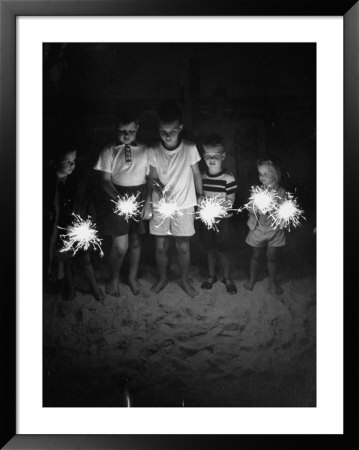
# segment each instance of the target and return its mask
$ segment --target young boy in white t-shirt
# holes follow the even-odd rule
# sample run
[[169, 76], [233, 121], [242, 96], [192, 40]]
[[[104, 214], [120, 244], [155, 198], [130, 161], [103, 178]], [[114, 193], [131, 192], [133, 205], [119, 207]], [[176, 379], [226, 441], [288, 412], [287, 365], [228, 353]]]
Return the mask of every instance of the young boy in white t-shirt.
[[189, 296], [194, 297], [198, 294], [189, 280], [190, 254], [189, 238], [195, 234], [194, 223], [194, 214], [197, 203], [197, 196], [202, 196], [202, 184], [201, 175], [198, 165], [200, 158], [196, 145], [189, 141], [180, 139], [180, 134], [183, 128], [181, 111], [176, 104], [168, 103], [159, 108], [158, 115], [160, 142], [149, 151], [150, 178], [153, 186], [152, 200], [153, 206], [160, 200], [161, 196], [155, 186], [162, 185], [165, 189], [166, 200], [177, 202], [178, 211], [174, 217], [163, 219], [154, 206], [152, 210], [153, 217], [150, 221], [150, 233], [156, 237], [156, 261], [159, 272], [159, 278], [151, 290], [156, 293], [160, 292], [167, 283], [167, 276], [169, 237], [174, 236], [178, 254], [178, 258], [181, 274], [181, 287]]
[[[111, 236], [111, 248], [109, 256], [109, 266], [110, 276], [105, 290], [109, 295], [120, 296], [119, 283], [119, 274], [125, 255], [129, 250], [129, 269], [128, 282], [133, 294], [138, 295], [141, 289], [137, 276], [141, 251], [141, 244], [140, 235], [146, 231], [142, 220], [150, 218], [144, 213], [147, 209], [146, 202], [150, 203], [150, 197], [147, 196], [146, 187], [148, 171], [148, 148], [136, 142], [136, 137], [139, 127], [139, 122], [137, 114], [131, 111], [120, 113], [116, 119], [118, 143], [104, 148], [99, 157], [94, 169], [101, 172], [101, 184], [104, 195], [98, 213], [100, 229], [104, 235]], [[137, 201], [145, 201], [141, 214], [141, 220], [130, 219], [126, 221], [124, 217], [114, 213], [115, 204], [110, 200], [117, 201], [119, 196], [126, 195], [139, 194]]]

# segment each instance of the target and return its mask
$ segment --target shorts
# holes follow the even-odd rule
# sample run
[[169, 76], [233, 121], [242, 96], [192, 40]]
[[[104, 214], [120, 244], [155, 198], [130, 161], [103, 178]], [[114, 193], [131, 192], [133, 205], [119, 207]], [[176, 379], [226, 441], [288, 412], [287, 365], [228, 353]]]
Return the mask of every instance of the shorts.
[[176, 213], [173, 218], [168, 218], [164, 219], [160, 217], [159, 213], [153, 207], [153, 216], [149, 224], [150, 234], [157, 236], [163, 236], [172, 235], [178, 237], [189, 237], [195, 235], [194, 222], [194, 206], [189, 208], [183, 209]]
[[282, 247], [286, 245], [286, 240], [285, 233], [282, 229], [277, 229], [265, 228], [260, 225], [258, 225], [254, 230], [250, 230], [245, 241], [249, 245], [253, 247], [259, 248], [267, 246], [274, 247]]
[[[111, 200], [109, 196], [103, 198], [97, 212], [98, 218], [99, 231], [104, 235], [113, 237], [117, 237], [129, 234], [130, 233], [145, 234], [145, 223], [141, 220], [130, 219], [126, 222], [125, 218], [114, 213], [115, 204]], [[146, 193], [146, 185], [145, 185], [123, 187], [123, 186], [114, 185], [120, 196], [127, 194], [130, 195], [140, 193], [136, 201], [144, 201]]]
[[200, 222], [200, 230], [201, 240], [205, 249], [208, 250], [216, 250], [222, 252], [226, 252], [230, 250], [233, 245], [233, 241], [231, 238], [229, 218], [227, 219], [222, 219], [217, 225], [218, 232], [214, 229], [209, 229], [204, 223]]

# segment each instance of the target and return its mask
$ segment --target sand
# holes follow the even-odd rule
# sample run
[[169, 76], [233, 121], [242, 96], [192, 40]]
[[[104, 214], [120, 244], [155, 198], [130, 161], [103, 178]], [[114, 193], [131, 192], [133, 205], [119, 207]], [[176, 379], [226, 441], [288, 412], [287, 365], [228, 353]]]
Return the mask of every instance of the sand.
[[[178, 285], [178, 267], [172, 262], [169, 283], [159, 294], [150, 293], [150, 288], [156, 278], [156, 265], [142, 265], [140, 280], [144, 291], [135, 297], [125, 283], [121, 284], [121, 298], [107, 296], [103, 305], [82, 289], [79, 278], [77, 295], [72, 302], [63, 302], [58, 294], [44, 294], [44, 406], [128, 406], [170, 406], [174, 407], [211, 406], [315, 406], [316, 362], [316, 282], [313, 255], [304, 244], [315, 245], [305, 229], [288, 246], [281, 277], [282, 295], [273, 295], [268, 290], [268, 278], [265, 273], [251, 293], [242, 287], [246, 277], [243, 267], [233, 264], [233, 278], [238, 289], [235, 295], [229, 295], [220, 279], [211, 290], [201, 290], [200, 285], [205, 277], [205, 265], [199, 263], [195, 256], [190, 275], [199, 295], [192, 300]], [[96, 269], [100, 281], [99, 285], [104, 289], [104, 279], [100, 279], [103, 262]], [[303, 232], [310, 239], [303, 242]], [[301, 250], [294, 246], [301, 240]], [[191, 252], [198, 257], [197, 248]]]

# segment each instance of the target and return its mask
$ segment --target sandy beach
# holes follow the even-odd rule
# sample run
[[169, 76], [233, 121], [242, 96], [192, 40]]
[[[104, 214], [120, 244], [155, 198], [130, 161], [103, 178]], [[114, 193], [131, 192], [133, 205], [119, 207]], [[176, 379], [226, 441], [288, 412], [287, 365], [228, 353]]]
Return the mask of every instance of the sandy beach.
[[[306, 224], [288, 234], [288, 244], [282, 259], [280, 279], [284, 294], [277, 296], [268, 292], [268, 278], [263, 265], [263, 274], [251, 293], [242, 286], [247, 277], [250, 252], [242, 240], [246, 230], [241, 221], [233, 244], [232, 261], [232, 276], [239, 291], [234, 295], [228, 294], [220, 277], [211, 290], [202, 290], [200, 286], [206, 275], [205, 254], [197, 237], [193, 238], [191, 245], [192, 257], [191, 278], [200, 295], [191, 299], [178, 285], [179, 274], [174, 249], [170, 253], [169, 284], [158, 294], [151, 293], [150, 288], [156, 279], [152, 237], [145, 236], [140, 281], [144, 290], [137, 296], [133, 295], [128, 285], [121, 283], [121, 298], [107, 296], [103, 304], [97, 301], [87, 292], [80, 271], [76, 277], [77, 293], [74, 301], [64, 302], [59, 295], [44, 293], [44, 406], [93, 406], [172, 407], [221, 406], [225, 407], [316, 406], [316, 306], [315, 237], [310, 226]], [[106, 270], [103, 260], [95, 256], [94, 264], [100, 288], [104, 289]]]

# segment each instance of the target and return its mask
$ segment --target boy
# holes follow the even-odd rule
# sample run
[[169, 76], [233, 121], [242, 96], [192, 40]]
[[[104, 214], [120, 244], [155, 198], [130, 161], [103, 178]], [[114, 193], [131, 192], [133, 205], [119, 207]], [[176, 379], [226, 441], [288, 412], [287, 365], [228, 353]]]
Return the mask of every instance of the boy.
[[[99, 209], [99, 219], [102, 233], [111, 237], [111, 247], [108, 261], [110, 276], [105, 290], [108, 294], [116, 297], [120, 296], [119, 283], [120, 270], [125, 256], [129, 250], [129, 268], [128, 283], [133, 294], [138, 295], [142, 289], [137, 278], [141, 249], [140, 235], [145, 233], [144, 221], [131, 219], [126, 221], [124, 217], [114, 213], [115, 204], [111, 200], [117, 201], [119, 196], [139, 194], [137, 201], [150, 201], [150, 198], [146, 198], [146, 178], [148, 174], [148, 148], [136, 142], [136, 136], [139, 129], [139, 122], [137, 114], [132, 111], [124, 111], [117, 115], [115, 122], [117, 129], [117, 144], [107, 146], [101, 153], [94, 169], [100, 171], [100, 180], [104, 195], [103, 201]], [[144, 212], [146, 208], [142, 208], [141, 219], [147, 219]]]
[[59, 143], [49, 171], [45, 173], [44, 192], [44, 224], [43, 228], [44, 248], [48, 248], [48, 253], [44, 255], [45, 276], [51, 281], [58, 280], [59, 264], [63, 263], [64, 275], [64, 287], [62, 295], [63, 300], [72, 300], [75, 296], [75, 289], [73, 281], [73, 265], [75, 258], [79, 261], [92, 293], [96, 300], [103, 302], [105, 297], [96, 282], [94, 273], [89, 253], [81, 249], [73, 258], [68, 252], [64, 253], [58, 252], [62, 246], [60, 235], [65, 233], [66, 228], [73, 223], [73, 213], [79, 214], [84, 219], [88, 217], [89, 202], [85, 195], [85, 185], [79, 181], [73, 171], [75, 170], [77, 151], [65, 144]]
[[[223, 168], [222, 164], [225, 157], [225, 152], [220, 136], [210, 136], [205, 141], [203, 146], [204, 152], [203, 158], [206, 165], [206, 170], [202, 174], [203, 194], [208, 197], [212, 197], [225, 198], [229, 205], [233, 205], [235, 198], [235, 192], [237, 188], [236, 182], [234, 176], [229, 172]], [[208, 228], [202, 223], [202, 234], [204, 247], [207, 251], [208, 277], [201, 285], [202, 289], [211, 289], [213, 285], [217, 280], [216, 275], [216, 263], [218, 258], [223, 272], [223, 282], [228, 293], [235, 294], [237, 290], [235, 285], [230, 277], [230, 265], [228, 252], [231, 248], [232, 243], [230, 235], [229, 220], [233, 214], [229, 213], [217, 224], [218, 231]]]
[[194, 143], [181, 139], [180, 134], [183, 128], [181, 112], [176, 104], [168, 103], [159, 108], [158, 115], [160, 141], [156, 146], [150, 149], [149, 159], [150, 169], [150, 177], [153, 189], [152, 201], [154, 205], [159, 201], [161, 196], [156, 186], [164, 186], [166, 199], [175, 201], [179, 211], [171, 218], [162, 218], [154, 206], [152, 219], [150, 221], [150, 233], [155, 236], [156, 250], [156, 261], [159, 272], [159, 279], [151, 289], [155, 293], [160, 292], [167, 283], [167, 275], [169, 239], [169, 235], [173, 235], [175, 239], [181, 275], [181, 287], [191, 298], [199, 294], [192, 285], [189, 279], [190, 251], [189, 238], [194, 235], [194, 208], [197, 204], [196, 196], [202, 196], [202, 184], [200, 171], [198, 165], [200, 158], [198, 151]]

